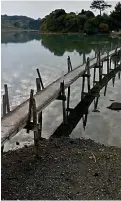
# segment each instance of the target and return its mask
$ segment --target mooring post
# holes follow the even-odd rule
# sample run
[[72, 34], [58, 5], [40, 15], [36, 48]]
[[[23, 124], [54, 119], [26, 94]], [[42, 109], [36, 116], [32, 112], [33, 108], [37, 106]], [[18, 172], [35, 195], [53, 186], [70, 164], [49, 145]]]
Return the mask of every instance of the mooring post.
[[[41, 111], [38, 115], [38, 119], [39, 129], [38, 130], [39, 138], [41, 141], [42, 131], [42, 113]], [[38, 78], [36, 78], [36, 82], [37, 92], [41, 91], [42, 90], [42, 86], [40, 86], [40, 79]]]

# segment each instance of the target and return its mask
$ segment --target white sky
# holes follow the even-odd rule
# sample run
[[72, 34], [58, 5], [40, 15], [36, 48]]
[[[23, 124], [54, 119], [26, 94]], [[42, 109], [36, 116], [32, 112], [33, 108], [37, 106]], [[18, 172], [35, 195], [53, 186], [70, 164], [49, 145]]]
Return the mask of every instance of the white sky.
[[[38, 18], [42, 18], [46, 15], [50, 13], [52, 11], [56, 9], [60, 9], [61, 8], [65, 9], [66, 12], [79, 12], [83, 9], [87, 10], [90, 9], [90, 5], [92, 1], [54, 1], [8, 1], [2, 0], [1, 3], [1, 14], [14, 15], [23, 15], [31, 17], [36, 19]], [[106, 1], [107, 3], [112, 5], [112, 8], [107, 9], [106, 12], [106, 13], [110, 13], [110, 12], [115, 6], [118, 1], [117, 0], [115, 1]], [[94, 14], [98, 14], [98, 11], [93, 10]]]

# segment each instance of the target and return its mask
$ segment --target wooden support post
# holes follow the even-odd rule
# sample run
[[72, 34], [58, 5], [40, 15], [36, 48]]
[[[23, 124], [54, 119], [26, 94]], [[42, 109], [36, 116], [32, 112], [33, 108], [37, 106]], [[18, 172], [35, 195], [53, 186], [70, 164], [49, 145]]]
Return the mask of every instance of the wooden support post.
[[86, 59], [85, 52], [83, 52], [83, 64], [87, 63], [86, 62]]
[[68, 56], [67, 61], [68, 68], [68, 72], [72, 71], [72, 66], [70, 56]]
[[83, 125], [84, 131], [87, 124], [88, 111], [83, 115], [82, 119], [83, 123]]
[[118, 74], [118, 79], [120, 79], [120, 71]]
[[41, 91], [40, 80], [39, 78], [36, 78], [36, 84], [37, 92]]
[[112, 82], [114, 88], [115, 82], [115, 75], [112, 79]]
[[107, 89], [107, 85], [106, 84], [104, 91], [104, 96], [106, 96]]
[[93, 79], [93, 87], [95, 83], [96, 70], [96, 68], [94, 68], [94, 72]]
[[97, 56], [97, 52], [95, 50], [95, 59]]
[[7, 112], [10, 112], [9, 97], [8, 94], [8, 89], [7, 84], [4, 85], [5, 93], [5, 99], [7, 110]]
[[39, 77], [42, 88], [43, 90], [44, 88], [44, 87], [41, 76], [39, 70], [40, 69], [36, 69], [38, 74], [38, 78]]
[[34, 132], [34, 139], [35, 153], [37, 158], [39, 158], [39, 136], [38, 132], [37, 119], [37, 118], [36, 103], [34, 97], [33, 100], [33, 118]]
[[94, 110], [97, 110], [98, 103], [99, 99], [99, 97], [96, 97], [96, 100], [94, 100], [95, 104], [94, 102]]
[[[65, 99], [62, 100], [63, 116], [63, 124], [66, 124], [67, 122], [66, 109], [65, 103]], [[65, 81], [61, 82], [60, 86], [60, 90], [62, 94], [63, 97], [65, 97], [65, 91], [64, 86], [64, 82]]]
[[[42, 130], [42, 113], [41, 111], [38, 115], [38, 119], [39, 129], [38, 130], [39, 140], [41, 140]], [[41, 91], [42, 90], [42, 86], [40, 86], [40, 79], [38, 78], [36, 78], [36, 82], [37, 92]]]
[[[68, 88], [67, 102], [67, 118], [69, 114], [69, 110], [70, 96], [70, 85]], [[68, 55], [67, 61], [68, 69], [68, 74], [71, 70], [72, 72], [72, 67], [70, 57]]]
[[[3, 96], [3, 117], [8, 113], [10, 112], [9, 97], [8, 94], [8, 88], [6, 83], [4, 86], [5, 94]], [[1, 148], [1, 155], [3, 153], [4, 149], [4, 144]]]
[[87, 64], [86, 65], [87, 69], [87, 73], [88, 77], [87, 76], [87, 81], [88, 93], [90, 90], [90, 65], [89, 67], [90, 63], [90, 60], [88, 56], [87, 60]]
[[5, 93], [3, 96], [3, 118], [6, 114], [6, 102]]
[[98, 56], [98, 60], [99, 72], [99, 82], [102, 78], [102, 67], [100, 58], [101, 54], [100, 56], [100, 52], [99, 50]]
[[110, 69], [109, 56], [109, 50], [107, 53], [107, 75], [109, 73]]
[[[38, 130], [37, 117], [36, 104], [33, 94], [34, 96], [34, 90], [31, 89], [30, 94], [29, 109], [28, 119], [27, 128], [27, 132], [28, 134], [31, 127], [34, 132], [34, 144], [35, 152], [37, 159], [39, 156], [39, 134]], [[31, 122], [31, 121], [31, 116], [33, 120], [33, 122]]]
[[110, 71], [111, 71], [112, 59], [110, 56]]
[[[31, 89], [30, 94], [29, 107], [28, 121], [27, 124], [29, 128], [29, 124], [31, 121], [32, 112], [31, 114], [32, 106], [33, 96], [34, 90]], [[28, 127], [26, 132], [29, 133], [29, 129]]]
[[83, 76], [82, 79], [82, 90], [81, 94], [81, 98], [82, 100], [84, 96], [83, 96], [85, 84], [85, 76]]

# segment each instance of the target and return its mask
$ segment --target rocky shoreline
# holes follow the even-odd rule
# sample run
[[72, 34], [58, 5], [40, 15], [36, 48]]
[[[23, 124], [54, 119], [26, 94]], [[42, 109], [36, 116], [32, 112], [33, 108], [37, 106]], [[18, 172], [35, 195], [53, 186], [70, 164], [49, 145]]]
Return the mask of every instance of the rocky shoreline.
[[89, 139], [79, 139], [59, 138], [61, 139], [41, 140], [39, 148], [41, 157], [37, 160], [34, 154], [34, 146], [25, 147], [14, 151], [5, 152], [2, 156], [1, 183], [1, 195], [2, 199], [9, 200], [40, 200], [44, 199], [55, 200], [59, 199], [64, 200], [73, 199], [77, 200], [82, 199], [112, 199], [116, 200], [121, 199], [121, 148], [111, 147], [107, 147], [103, 145], [96, 143]]

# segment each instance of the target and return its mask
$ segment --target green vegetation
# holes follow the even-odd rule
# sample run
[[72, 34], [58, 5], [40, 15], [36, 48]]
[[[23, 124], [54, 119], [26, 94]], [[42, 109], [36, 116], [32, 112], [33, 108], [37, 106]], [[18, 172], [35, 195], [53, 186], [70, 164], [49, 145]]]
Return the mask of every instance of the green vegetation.
[[101, 12], [105, 10], [107, 8], [112, 6], [110, 5], [109, 5], [103, 0], [93, 0], [93, 2], [91, 4], [90, 8], [93, 9], [98, 9], [100, 11], [100, 15], [101, 17]]
[[64, 9], [57, 9], [46, 16], [41, 21], [41, 32], [44, 32], [49, 33], [47, 32], [54, 33], [84, 33], [89, 34], [108, 33], [113, 30], [120, 30], [121, 28], [121, 4], [120, 2], [115, 6], [114, 11], [110, 13], [110, 15], [105, 14], [101, 15], [101, 12], [107, 8], [112, 6], [107, 4], [102, 0], [94, 0], [91, 5], [90, 7], [93, 9], [99, 9], [100, 13], [100, 15], [95, 16], [93, 12], [88, 10], [89, 11], [85, 11], [83, 8], [81, 12], [77, 14], [73, 12], [67, 13], [66, 13]]
[[40, 19], [36, 20], [33, 19], [25, 16], [15, 16], [17, 15], [13, 16], [1, 15], [1, 27], [2, 31], [5, 30], [39, 30], [40, 28]]

